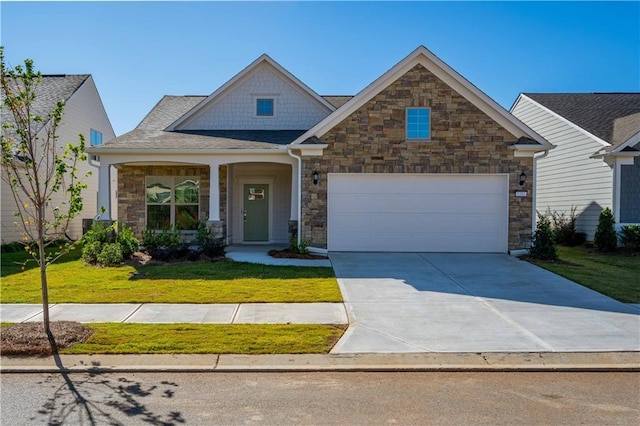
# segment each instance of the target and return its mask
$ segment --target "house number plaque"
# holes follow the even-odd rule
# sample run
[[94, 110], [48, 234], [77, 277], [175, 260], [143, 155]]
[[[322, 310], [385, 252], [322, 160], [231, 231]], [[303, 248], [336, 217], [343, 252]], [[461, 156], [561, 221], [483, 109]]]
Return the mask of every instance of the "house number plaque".
[[528, 193], [528, 191], [524, 190], [518, 190], [516, 191], [515, 192], [515, 197], [519, 198], [523, 198], [527, 197]]

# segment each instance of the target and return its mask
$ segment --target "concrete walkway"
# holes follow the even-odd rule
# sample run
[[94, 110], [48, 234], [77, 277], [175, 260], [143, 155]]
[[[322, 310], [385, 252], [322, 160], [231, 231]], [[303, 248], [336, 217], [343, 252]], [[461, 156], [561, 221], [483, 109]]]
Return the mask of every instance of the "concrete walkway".
[[338, 354], [365, 353], [455, 352], [567, 352], [640, 351], [640, 312], [636, 307], [624, 304], [531, 264], [507, 255], [479, 254], [407, 253], [332, 253], [330, 257], [340, 285], [350, 319], [350, 327], [331, 352]]
[[[343, 303], [247, 303], [245, 304], [54, 304], [50, 305], [50, 317], [51, 321], [60, 320], [76, 321], [82, 323], [103, 322], [146, 323], [190, 323], [213, 324], [241, 324], [245, 323], [260, 324], [346, 324], [348, 320]], [[0, 321], [16, 323], [42, 321], [42, 306], [38, 304], [0, 304]]]
[[273, 249], [280, 250], [287, 248], [283, 245], [232, 245], [225, 248], [226, 257], [238, 262], [258, 263], [259, 264], [285, 266], [320, 267], [331, 267], [332, 265], [329, 259], [297, 259], [277, 258], [269, 256], [268, 252]]

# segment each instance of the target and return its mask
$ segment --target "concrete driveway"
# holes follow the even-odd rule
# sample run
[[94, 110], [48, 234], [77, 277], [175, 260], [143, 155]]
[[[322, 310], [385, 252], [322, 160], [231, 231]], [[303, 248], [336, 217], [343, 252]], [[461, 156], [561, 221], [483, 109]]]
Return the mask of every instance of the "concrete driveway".
[[344, 297], [350, 321], [350, 327], [331, 353], [404, 352], [548, 352], [640, 351], [640, 309], [621, 303], [514, 257], [496, 254], [388, 253], [331, 253], [330, 257]]

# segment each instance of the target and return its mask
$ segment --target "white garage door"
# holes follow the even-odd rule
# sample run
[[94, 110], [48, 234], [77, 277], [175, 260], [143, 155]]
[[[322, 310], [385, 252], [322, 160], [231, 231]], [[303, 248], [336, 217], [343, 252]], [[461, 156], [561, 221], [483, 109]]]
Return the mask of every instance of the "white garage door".
[[508, 252], [508, 175], [421, 174], [328, 174], [328, 251], [472, 252]]

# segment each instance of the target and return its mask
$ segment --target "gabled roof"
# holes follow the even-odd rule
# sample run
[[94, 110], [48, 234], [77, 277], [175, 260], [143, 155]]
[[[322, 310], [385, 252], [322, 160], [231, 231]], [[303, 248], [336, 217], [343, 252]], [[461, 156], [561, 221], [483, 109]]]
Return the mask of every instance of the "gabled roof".
[[89, 148], [90, 153], [103, 153], [112, 151], [167, 150], [171, 151], [190, 150], [225, 149], [276, 149], [295, 140], [304, 130], [259, 131], [253, 130], [220, 130], [198, 131], [164, 131], [165, 128], [187, 112], [205, 100], [208, 96], [164, 96], [143, 119], [134, 130], [109, 141], [103, 145]]
[[614, 137], [614, 123], [617, 119], [635, 114], [640, 112], [640, 93], [522, 93], [527, 97], [559, 115], [594, 136], [607, 143], [616, 146], [629, 138], [622, 140]]
[[[91, 76], [87, 74], [71, 75], [60, 74], [58, 75], [43, 75], [40, 83], [36, 88], [36, 97], [32, 105], [31, 111], [35, 115], [45, 117], [55, 108], [57, 101], [68, 101], [71, 97], [82, 85]], [[3, 111], [2, 118], [3, 122], [8, 121], [13, 123], [13, 118], [10, 114]], [[46, 122], [40, 122], [35, 130], [38, 132], [46, 125]], [[2, 92], [3, 103], [6, 95]]]
[[420, 46], [410, 54], [365, 88], [343, 105], [296, 140], [293, 144], [300, 144], [312, 137], [321, 138], [330, 130], [418, 64], [423, 66], [511, 133], [518, 138], [524, 137], [532, 140], [541, 145], [541, 149], [549, 149], [553, 146], [539, 135], [511, 114], [423, 46]]
[[638, 135], [640, 132], [640, 113], [636, 113], [624, 117], [618, 118], [614, 121], [613, 128], [612, 146], [610, 150], [618, 150], [629, 149], [636, 150], [634, 147], [640, 139]]
[[238, 83], [252, 74], [252, 72], [262, 65], [267, 64], [274, 69], [309, 96], [323, 106], [329, 111], [334, 111], [336, 107], [323, 98], [266, 54], [263, 54], [253, 62], [215, 91], [199, 104], [166, 128], [167, 132], [174, 130], [194, 116], [203, 111], [222, 97]]

